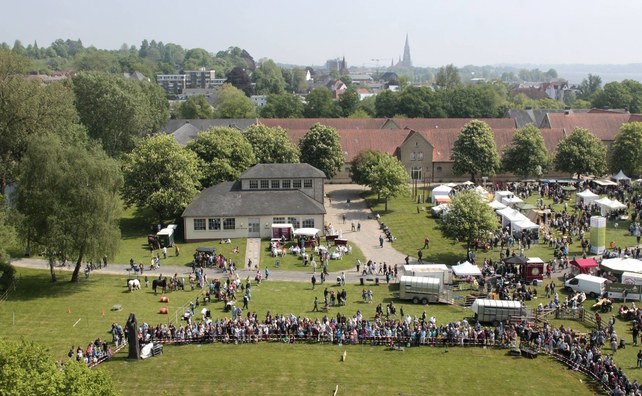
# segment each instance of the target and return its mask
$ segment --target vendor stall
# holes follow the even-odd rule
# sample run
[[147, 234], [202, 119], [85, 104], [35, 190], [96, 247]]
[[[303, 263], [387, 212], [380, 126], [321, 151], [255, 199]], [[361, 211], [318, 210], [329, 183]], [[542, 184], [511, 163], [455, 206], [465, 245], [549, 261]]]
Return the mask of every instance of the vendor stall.
[[600, 196], [587, 189], [583, 191], [576, 194], [577, 202], [577, 203], [582, 202], [585, 204], [588, 204], [600, 198], [598, 197]]
[[587, 274], [594, 275], [598, 268], [598, 263], [592, 258], [587, 259], [575, 259], [570, 262], [571, 266], [571, 274], [574, 275], [583, 274]]
[[642, 261], [636, 259], [623, 257], [621, 258], [604, 259], [599, 265], [600, 269], [607, 271], [615, 275], [619, 275], [625, 272], [631, 272], [642, 273]]
[[441, 185], [436, 187], [432, 190], [431, 197], [431, 201], [433, 204], [437, 203], [441, 203], [450, 202], [451, 200], [449, 195], [452, 190], [452, 188], [446, 185]]
[[272, 224], [272, 239], [276, 240], [280, 240], [284, 238], [285, 240], [289, 240], [293, 238], [294, 234], [294, 229], [292, 224]]
[[481, 270], [475, 265], [467, 261], [463, 263], [458, 265], [452, 266], [452, 270], [455, 275], [460, 277], [475, 276], [481, 276]]

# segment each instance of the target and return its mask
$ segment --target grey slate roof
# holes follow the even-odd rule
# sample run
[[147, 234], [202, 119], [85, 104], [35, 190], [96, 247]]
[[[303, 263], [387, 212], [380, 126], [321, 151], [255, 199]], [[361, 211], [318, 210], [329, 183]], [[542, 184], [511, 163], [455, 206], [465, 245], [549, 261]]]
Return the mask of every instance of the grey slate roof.
[[258, 123], [257, 119], [252, 118], [248, 119], [170, 119], [162, 129], [166, 133], [173, 133], [186, 124], [190, 124], [200, 131], [205, 131], [213, 127], [233, 127], [238, 129], [244, 131], [252, 125]]
[[[521, 128], [530, 123], [534, 124], [536, 127], [540, 128], [544, 119], [548, 113], [563, 113], [570, 110], [558, 109], [509, 109], [503, 118], [513, 118], [516, 124], [516, 128]], [[572, 109], [571, 112], [576, 113], [585, 113], [590, 110], [584, 109]]]
[[182, 217], [212, 217], [217, 216], [226, 217], [246, 216], [285, 215], [317, 215], [326, 213], [323, 205], [302, 192], [297, 190], [287, 190], [241, 191], [240, 182], [225, 182], [205, 189], [193, 200], [183, 212]]
[[241, 174], [240, 178], [245, 179], [290, 178], [325, 178], [326, 176], [324, 172], [306, 163], [296, 163], [294, 164], [258, 164], [250, 168]]

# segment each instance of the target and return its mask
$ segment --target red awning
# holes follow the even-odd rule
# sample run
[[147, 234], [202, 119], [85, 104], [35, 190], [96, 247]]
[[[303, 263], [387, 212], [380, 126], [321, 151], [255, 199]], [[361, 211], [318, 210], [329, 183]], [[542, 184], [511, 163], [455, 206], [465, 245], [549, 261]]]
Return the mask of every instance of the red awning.
[[579, 267], [583, 269], [593, 268], [594, 267], [598, 267], [598, 263], [595, 260], [591, 258], [592, 259], [578, 259], [571, 261], [571, 264]]

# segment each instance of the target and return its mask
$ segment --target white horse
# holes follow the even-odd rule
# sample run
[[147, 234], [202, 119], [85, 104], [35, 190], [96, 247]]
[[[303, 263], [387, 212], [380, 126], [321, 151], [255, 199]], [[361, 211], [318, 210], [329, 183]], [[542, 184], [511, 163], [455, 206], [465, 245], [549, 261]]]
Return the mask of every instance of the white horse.
[[141, 287], [140, 281], [137, 279], [132, 279], [128, 280], [128, 288], [131, 293], [134, 290], [139, 290]]

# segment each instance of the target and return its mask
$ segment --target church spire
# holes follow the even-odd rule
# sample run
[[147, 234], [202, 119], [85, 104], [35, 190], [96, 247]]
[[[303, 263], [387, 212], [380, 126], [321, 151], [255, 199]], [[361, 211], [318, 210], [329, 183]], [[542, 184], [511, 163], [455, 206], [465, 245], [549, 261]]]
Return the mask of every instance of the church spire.
[[412, 67], [412, 63], [411, 59], [409, 42], [408, 35], [407, 33], [406, 37], [403, 56], [401, 64], [404, 67]]

